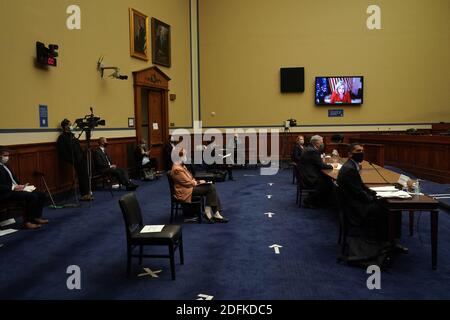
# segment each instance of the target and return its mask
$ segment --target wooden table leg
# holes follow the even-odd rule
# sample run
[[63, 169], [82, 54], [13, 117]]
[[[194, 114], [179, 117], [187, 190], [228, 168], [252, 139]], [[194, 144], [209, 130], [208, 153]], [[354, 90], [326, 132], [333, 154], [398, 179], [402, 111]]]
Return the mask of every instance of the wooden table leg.
[[435, 270], [437, 269], [437, 249], [438, 229], [438, 210], [434, 210], [430, 212], [431, 222], [431, 236], [432, 256], [432, 269]]
[[413, 236], [414, 230], [414, 211], [409, 211], [409, 228], [410, 236]]

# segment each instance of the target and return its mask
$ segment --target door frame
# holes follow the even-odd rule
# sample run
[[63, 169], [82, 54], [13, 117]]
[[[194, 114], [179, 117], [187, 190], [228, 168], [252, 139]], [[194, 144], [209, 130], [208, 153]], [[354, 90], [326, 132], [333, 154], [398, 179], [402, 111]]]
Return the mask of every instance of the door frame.
[[[142, 102], [142, 90], [144, 89], [148, 91], [162, 91], [162, 122], [164, 122], [162, 133], [162, 137], [163, 143], [168, 140], [169, 132], [168, 105], [169, 98], [168, 100], [169, 84], [170, 78], [156, 66], [153, 66], [145, 69], [133, 72], [133, 78], [135, 114], [136, 144], [142, 139], [142, 132], [141, 128], [142, 116], [141, 112]], [[145, 137], [146, 141], [149, 137]], [[150, 111], [150, 105], [149, 107], [149, 113]]]

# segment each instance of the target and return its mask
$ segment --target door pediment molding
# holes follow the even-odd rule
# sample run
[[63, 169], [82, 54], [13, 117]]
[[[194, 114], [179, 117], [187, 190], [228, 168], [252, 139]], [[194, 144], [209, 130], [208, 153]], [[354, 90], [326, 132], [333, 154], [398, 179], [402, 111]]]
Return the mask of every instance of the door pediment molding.
[[170, 77], [157, 67], [153, 66], [148, 68], [141, 70], [133, 72], [134, 86], [140, 86], [154, 88], [158, 88], [162, 89], [167, 90], [169, 89], [169, 85]]

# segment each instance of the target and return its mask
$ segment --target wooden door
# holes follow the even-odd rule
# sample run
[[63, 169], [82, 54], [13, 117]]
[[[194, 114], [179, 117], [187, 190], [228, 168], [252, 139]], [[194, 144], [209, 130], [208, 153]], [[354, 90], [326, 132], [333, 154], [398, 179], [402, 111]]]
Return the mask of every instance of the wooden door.
[[164, 143], [167, 138], [165, 134], [167, 130], [167, 121], [165, 121], [164, 112], [164, 102], [163, 91], [149, 90], [148, 95], [148, 138], [147, 136], [148, 145], [151, 146], [151, 157], [157, 158], [158, 164], [158, 170], [162, 170], [164, 158], [163, 157], [163, 149]]
[[152, 146], [151, 151], [151, 157], [157, 158], [158, 166], [158, 170], [163, 170], [163, 144], [167, 141], [169, 133], [168, 104], [168, 95], [170, 78], [155, 66], [143, 70], [134, 72], [133, 71], [134, 85], [135, 111], [136, 127], [136, 138], [138, 142], [142, 138], [147, 140], [148, 144]]

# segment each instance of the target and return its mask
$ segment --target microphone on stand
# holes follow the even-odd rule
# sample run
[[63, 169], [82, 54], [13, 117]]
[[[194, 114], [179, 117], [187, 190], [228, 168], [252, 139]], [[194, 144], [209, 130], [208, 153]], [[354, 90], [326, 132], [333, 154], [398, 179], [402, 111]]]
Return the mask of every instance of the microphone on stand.
[[379, 171], [374, 164], [370, 161], [368, 161], [369, 165], [373, 168], [384, 181], [385, 182], [388, 184], [393, 184], [387, 180]]
[[35, 170], [33, 173], [34, 176], [40, 176], [45, 186], [47, 192], [50, 198], [52, 204], [50, 207], [54, 209], [64, 208], [65, 207], [61, 206], [56, 205], [56, 204], [50, 191], [45, 178], [45, 174], [41, 171]]

